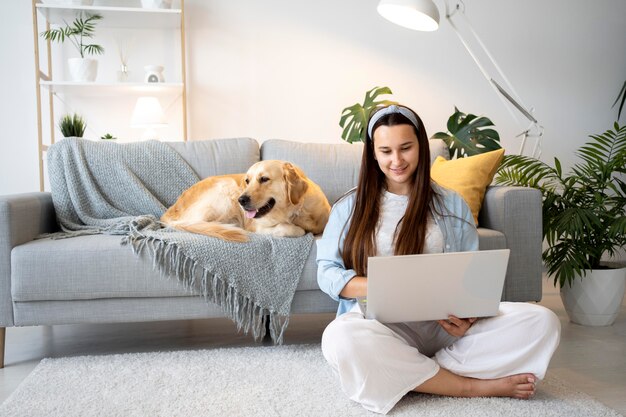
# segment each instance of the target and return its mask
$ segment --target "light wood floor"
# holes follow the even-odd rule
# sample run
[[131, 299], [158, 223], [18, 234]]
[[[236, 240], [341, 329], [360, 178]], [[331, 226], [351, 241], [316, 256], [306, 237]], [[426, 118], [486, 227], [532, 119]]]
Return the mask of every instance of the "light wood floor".
[[[215, 347], [255, 345], [250, 337], [237, 334], [232, 321], [225, 319], [122, 324], [45, 326], [7, 329], [5, 367], [0, 372], [0, 402], [4, 401], [10, 394], [34, 368], [42, 358], [81, 355], [94, 355], [133, 352], [217, 348]], [[621, 413], [626, 415], [626, 302], [623, 302], [620, 316], [614, 326], [597, 328], [578, 326], [568, 322], [558, 292], [546, 279], [544, 285], [544, 296], [541, 304], [553, 310], [560, 317], [562, 324], [562, 336], [561, 343], [551, 363], [549, 372]], [[318, 314], [314, 315], [296, 315], [291, 318], [285, 339], [287, 343], [295, 344], [308, 343], [319, 343], [324, 328], [333, 318], [335, 314]]]

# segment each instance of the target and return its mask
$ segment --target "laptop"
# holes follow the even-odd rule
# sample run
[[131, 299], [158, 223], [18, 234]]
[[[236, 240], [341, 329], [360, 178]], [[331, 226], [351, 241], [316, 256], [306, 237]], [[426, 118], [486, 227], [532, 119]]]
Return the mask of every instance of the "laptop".
[[386, 323], [447, 319], [450, 314], [461, 318], [493, 316], [497, 314], [502, 292], [510, 253], [509, 249], [379, 257], [369, 257], [368, 262], [368, 296], [357, 300], [366, 317]]

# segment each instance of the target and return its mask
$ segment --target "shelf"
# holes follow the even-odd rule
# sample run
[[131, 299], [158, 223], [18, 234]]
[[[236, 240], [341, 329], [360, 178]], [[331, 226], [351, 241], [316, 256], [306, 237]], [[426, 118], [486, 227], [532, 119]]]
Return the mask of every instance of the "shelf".
[[[141, 96], [156, 96], [165, 106], [165, 111], [171, 110], [172, 117], [178, 117], [179, 107], [182, 124], [182, 140], [187, 141], [186, 69], [184, 0], [174, 0], [174, 8], [166, 9], [141, 8], [139, 0], [97, 0], [95, 5], [73, 5], [68, 3], [81, 3], [75, 0], [31, 0], [36, 79], [37, 121], [37, 137], [40, 189], [42, 192], [46, 187], [45, 153], [58, 135], [54, 120], [54, 114], [63, 111], [54, 107], [63, 104], [63, 110], [76, 106], [86, 109], [93, 106], [93, 126], [97, 125], [96, 120], [111, 130], [119, 129], [127, 131], [126, 136], [134, 139], [137, 134], [128, 132], [127, 121], [120, 122], [120, 117], [125, 118], [124, 111]], [[96, 23], [98, 28], [110, 29], [102, 32], [110, 38], [122, 30], [141, 31], [146, 48], [157, 48], [161, 51], [173, 50], [178, 57], [167, 67], [176, 69], [175, 60], [180, 58], [180, 73], [168, 76], [169, 80], [180, 80], [180, 82], [154, 83], [134, 82], [116, 82], [111, 77], [109, 82], [87, 82], [57, 81], [48, 76], [54, 63], [60, 64], [60, 56], [55, 59], [52, 55], [56, 48], [51, 48], [49, 43], [40, 49], [43, 43], [40, 33], [45, 26], [71, 24], [81, 12], [85, 14], [100, 14], [104, 18]], [[161, 41], [164, 34], [179, 35], [180, 47]], [[107, 113], [107, 106], [120, 106], [121, 111]], [[42, 66], [47, 60], [48, 64], [44, 72]], [[118, 132], [122, 138], [125, 133]]]
[[92, 14], [100, 14], [104, 18], [98, 23], [98, 27], [128, 28], [141, 29], [151, 28], [153, 29], [176, 28], [181, 28], [181, 23], [182, 9], [146, 9], [138, 7], [118, 7], [96, 6], [70, 6], [42, 3], [36, 5], [37, 10], [52, 24], [63, 24], [65, 21], [69, 23], [74, 20], [77, 15], [80, 11]]
[[41, 81], [40, 85], [45, 88], [56, 94], [70, 94], [74, 96], [106, 97], [107, 96], [111, 97], [130, 94], [135, 96], [146, 95], [172, 95], [181, 94], [183, 90], [183, 83], [105, 83], [93, 82], [89, 83], [75, 82], [69, 82]]

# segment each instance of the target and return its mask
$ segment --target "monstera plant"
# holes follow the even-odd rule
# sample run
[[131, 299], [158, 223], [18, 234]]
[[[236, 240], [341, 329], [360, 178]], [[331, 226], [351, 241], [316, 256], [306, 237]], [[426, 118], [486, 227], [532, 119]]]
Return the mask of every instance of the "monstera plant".
[[499, 142], [500, 140], [498, 132], [490, 128], [493, 124], [491, 120], [486, 117], [479, 117], [472, 114], [465, 114], [455, 107], [455, 111], [448, 120], [447, 124], [448, 132], [437, 132], [431, 138], [441, 139], [446, 143], [449, 149], [451, 157], [456, 158], [471, 156], [499, 149], [501, 148]]
[[384, 106], [398, 103], [394, 101], [386, 100], [375, 101], [379, 96], [385, 94], [392, 94], [391, 90], [387, 87], [376, 87], [371, 90], [366, 92], [363, 104], [356, 103], [353, 105], [344, 109], [340, 120], [339, 125], [343, 128], [342, 139], [349, 143], [366, 141], [367, 125], [372, 110], [379, 106]]
[[[455, 113], [449, 118], [447, 123], [448, 133], [438, 132], [431, 138], [441, 139], [448, 145], [451, 157], [465, 157], [500, 149], [498, 132], [488, 127], [494, 126], [491, 120], [485, 117], [478, 117], [472, 114], [466, 114], [460, 111], [455, 106]], [[349, 143], [358, 142], [365, 142], [367, 124], [371, 112], [378, 106], [384, 106], [399, 103], [389, 100], [376, 100], [380, 95], [393, 93], [388, 87], [376, 87], [366, 93], [363, 104], [357, 103], [344, 109], [339, 123], [343, 130], [341, 138]]]

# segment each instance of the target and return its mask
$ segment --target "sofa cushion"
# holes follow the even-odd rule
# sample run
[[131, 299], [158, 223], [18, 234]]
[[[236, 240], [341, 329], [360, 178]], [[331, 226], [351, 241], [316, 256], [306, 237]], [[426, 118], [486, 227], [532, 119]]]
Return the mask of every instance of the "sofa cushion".
[[497, 150], [459, 159], [449, 160], [439, 157], [435, 161], [432, 167], [431, 174], [433, 180], [443, 186], [456, 191], [464, 198], [471, 210], [476, 224], [478, 225], [478, 217], [486, 189], [491, 183], [503, 157], [504, 153], [504, 149]]
[[[11, 254], [11, 290], [14, 302], [105, 299], [116, 298], [146, 298], [200, 296], [198, 290], [188, 291], [172, 277], [163, 277], [153, 270], [152, 263], [146, 255], [136, 256], [129, 247], [120, 245], [121, 236], [103, 235], [90, 235], [60, 240], [44, 239], [35, 240], [14, 248]], [[316, 255], [317, 245], [313, 244], [296, 291], [318, 290]], [[506, 241], [503, 233], [479, 227], [480, 250], [506, 248]]]
[[174, 279], [163, 277], [153, 270], [152, 263], [147, 256], [137, 257], [129, 246], [120, 246], [121, 236], [105, 235], [89, 235], [59, 240], [41, 239], [32, 241], [14, 248], [11, 254], [11, 289], [14, 301], [95, 299], [123, 297], [154, 297], [191, 295]]
[[[321, 187], [331, 205], [346, 192], [357, 185], [363, 149], [363, 143], [348, 144], [344, 143], [333, 144], [317, 143], [305, 143], [273, 139], [264, 142], [261, 147], [261, 160], [268, 160], [273, 159], [290, 161], [302, 168], [307, 175]], [[443, 141], [438, 139], [429, 140], [431, 157], [431, 163], [439, 156], [449, 159], [449, 150]]]
[[[11, 255], [11, 290], [14, 301], [29, 301], [76, 300], [120, 298], [170, 297], [199, 296], [199, 290], [188, 291], [172, 277], [162, 277], [159, 272], [153, 271], [152, 262], [147, 255], [136, 256], [129, 247], [120, 245], [121, 237], [109, 235], [89, 235], [60, 240], [44, 239], [35, 240], [13, 248]], [[316, 246], [312, 245], [312, 250], [306, 262], [302, 277], [297, 290], [317, 290], [316, 271]]]
[[260, 149], [257, 141], [250, 138], [234, 138], [232, 139], [223, 139], [196, 141], [180, 142], [166, 142], [172, 147], [185, 159], [198, 175], [202, 179], [210, 176], [237, 173], [243, 173], [247, 171], [249, 167], [260, 160]]

